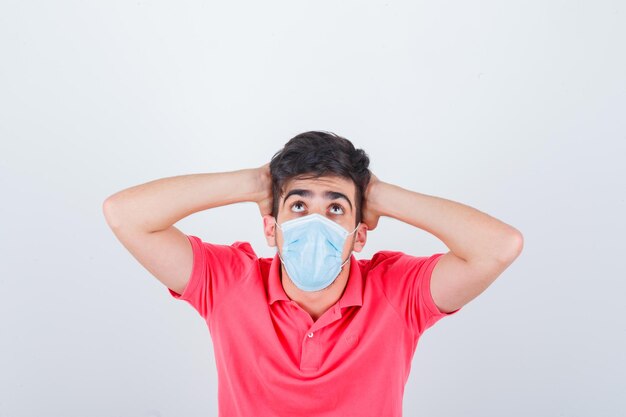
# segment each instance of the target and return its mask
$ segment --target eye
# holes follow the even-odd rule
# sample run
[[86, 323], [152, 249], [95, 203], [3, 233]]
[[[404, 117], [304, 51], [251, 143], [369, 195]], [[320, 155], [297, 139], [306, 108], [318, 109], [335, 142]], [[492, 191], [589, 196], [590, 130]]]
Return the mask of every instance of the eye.
[[[332, 214], [337, 214], [337, 215], [345, 213], [344, 212], [344, 210], [342, 206], [337, 204], [333, 204], [331, 207], [331, 210]], [[333, 208], [334, 209], [338, 210], [338, 212], [332, 212]]]
[[[303, 202], [299, 201], [296, 202], [291, 205], [291, 207], [292, 211], [296, 212], [300, 212], [304, 211], [304, 206]], [[299, 209], [294, 210], [294, 208], [301, 208], [301, 210]]]

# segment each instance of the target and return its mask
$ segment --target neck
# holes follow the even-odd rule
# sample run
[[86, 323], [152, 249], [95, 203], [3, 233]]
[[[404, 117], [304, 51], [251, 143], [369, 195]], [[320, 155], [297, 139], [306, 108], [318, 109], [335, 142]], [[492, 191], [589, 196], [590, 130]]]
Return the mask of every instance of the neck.
[[350, 270], [350, 262], [348, 262], [341, 271], [339, 275], [331, 285], [321, 290], [312, 292], [300, 290], [291, 280], [288, 276], [285, 269], [281, 263], [281, 280], [283, 288], [288, 297], [295, 302], [302, 308], [310, 314], [314, 321], [322, 315], [340, 299], [346, 288]]

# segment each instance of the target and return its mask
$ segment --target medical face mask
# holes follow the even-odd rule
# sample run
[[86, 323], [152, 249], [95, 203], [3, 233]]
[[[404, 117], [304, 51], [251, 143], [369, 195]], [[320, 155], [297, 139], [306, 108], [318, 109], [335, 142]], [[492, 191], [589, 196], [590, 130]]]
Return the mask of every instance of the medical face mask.
[[343, 227], [322, 215], [315, 213], [285, 222], [280, 226], [275, 219], [276, 224], [282, 231], [283, 237], [282, 252], [277, 252], [290, 278], [298, 288], [304, 291], [317, 291], [327, 287], [336, 279], [344, 265], [349, 261], [350, 257], [343, 263], [341, 257], [346, 238], [357, 230], [358, 226], [351, 232], [347, 232]]

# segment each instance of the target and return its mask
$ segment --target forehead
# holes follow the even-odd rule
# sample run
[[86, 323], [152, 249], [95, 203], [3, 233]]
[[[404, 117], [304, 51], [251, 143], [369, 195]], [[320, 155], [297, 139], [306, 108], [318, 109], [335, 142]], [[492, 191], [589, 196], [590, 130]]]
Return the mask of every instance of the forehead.
[[336, 191], [344, 193], [352, 200], [355, 198], [356, 187], [352, 180], [336, 176], [323, 176], [318, 178], [304, 179], [295, 178], [289, 181], [285, 184], [284, 191], [285, 194], [294, 189], [307, 189], [317, 193], [324, 191]]

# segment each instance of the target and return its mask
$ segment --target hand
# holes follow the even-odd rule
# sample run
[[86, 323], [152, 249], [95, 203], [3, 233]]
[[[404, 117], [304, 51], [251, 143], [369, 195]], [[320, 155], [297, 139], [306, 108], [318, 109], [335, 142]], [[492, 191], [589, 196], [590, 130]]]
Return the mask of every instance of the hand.
[[380, 214], [375, 209], [373, 204], [376, 191], [375, 192], [376, 188], [381, 182], [372, 172], [371, 177], [366, 190], [364, 194], [364, 202], [362, 210], [362, 222], [365, 223], [369, 231], [374, 230], [377, 226], [379, 220]]
[[261, 216], [271, 215], [273, 202], [272, 184], [269, 163], [268, 163], [256, 169], [256, 176], [258, 180], [257, 186], [258, 188], [258, 199], [255, 201], [258, 205]]

